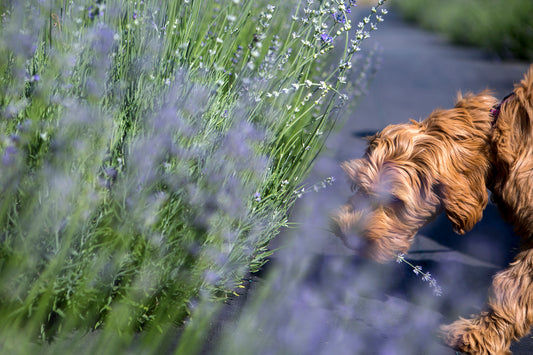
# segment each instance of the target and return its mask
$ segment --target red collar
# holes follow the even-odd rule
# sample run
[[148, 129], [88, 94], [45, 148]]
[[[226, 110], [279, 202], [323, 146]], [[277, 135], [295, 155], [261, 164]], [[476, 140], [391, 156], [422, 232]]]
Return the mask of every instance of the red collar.
[[502, 105], [512, 96], [514, 95], [514, 92], [513, 92], [504, 97], [500, 103], [494, 106], [490, 109], [490, 114], [493, 118], [492, 126], [494, 126], [499, 116], [501, 109]]

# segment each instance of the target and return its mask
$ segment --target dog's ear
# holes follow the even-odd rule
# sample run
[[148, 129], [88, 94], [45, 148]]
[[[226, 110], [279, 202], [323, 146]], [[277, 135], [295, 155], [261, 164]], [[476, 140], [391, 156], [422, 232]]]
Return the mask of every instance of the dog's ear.
[[[486, 188], [486, 181], [490, 168], [488, 157], [489, 153], [486, 138], [481, 134], [482, 130], [477, 126], [476, 109], [471, 111], [462, 107], [458, 107], [448, 110], [435, 110], [425, 123], [426, 127], [425, 131], [428, 136], [426, 144], [419, 144], [424, 150], [425, 160], [435, 173], [435, 180], [432, 186], [437, 186], [437, 192], [440, 198], [443, 208], [457, 233], [462, 234], [469, 230], [481, 219], [483, 211], [488, 201], [488, 194]], [[476, 101], [472, 97], [469, 101]], [[470, 102], [471, 108], [474, 103]], [[465, 104], [464, 100], [461, 105]]]
[[447, 216], [452, 223], [454, 231], [459, 234], [463, 234], [471, 229], [481, 218], [488, 201], [488, 194], [485, 187], [485, 182], [483, 178], [469, 180], [462, 176], [455, 176], [451, 179], [444, 179], [438, 187], [438, 193], [441, 197], [443, 207]]

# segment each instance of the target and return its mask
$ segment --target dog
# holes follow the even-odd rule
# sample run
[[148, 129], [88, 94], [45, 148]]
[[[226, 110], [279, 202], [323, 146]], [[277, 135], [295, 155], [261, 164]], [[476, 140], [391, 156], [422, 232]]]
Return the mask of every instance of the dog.
[[528, 334], [533, 323], [533, 64], [519, 84], [515, 84], [513, 93], [500, 102], [487, 90], [477, 94], [459, 94], [454, 108], [434, 110], [423, 122], [412, 121], [388, 126], [372, 137], [362, 158], [341, 163], [353, 192], [347, 203], [332, 215], [333, 232], [356, 253], [383, 263], [395, 259], [398, 253], [406, 253], [419, 229], [444, 211], [452, 224], [455, 232], [463, 234], [471, 229], [481, 218], [489, 198], [488, 189], [504, 219], [512, 224], [521, 238], [520, 251], [506, 269], [495, 274], [488, 300], [488, 310], [470, 319], [461, 318], [453, 323], [441, 327], [440, 334], [444, 342], [456, 350], [471, 354], [510, 354], [510, 343]]

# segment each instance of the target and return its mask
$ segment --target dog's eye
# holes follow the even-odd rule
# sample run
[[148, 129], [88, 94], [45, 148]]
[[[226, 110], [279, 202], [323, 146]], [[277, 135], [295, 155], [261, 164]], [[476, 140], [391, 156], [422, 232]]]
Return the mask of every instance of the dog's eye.
[[395, 208], [400, 208], [404, 206], [404, 204], [403, 200], [402, 200], [396, 196], [392, 195], [390, 199], [390, 205]]

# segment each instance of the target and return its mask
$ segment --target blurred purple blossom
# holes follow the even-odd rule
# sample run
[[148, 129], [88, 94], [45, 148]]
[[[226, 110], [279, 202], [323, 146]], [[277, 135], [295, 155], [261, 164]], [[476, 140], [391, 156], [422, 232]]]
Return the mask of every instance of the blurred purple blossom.
[[324, 33], [320, 35], [320, 38], [323, 43], [332, 43], [333, 39], [332, 37], [325, 33]]
[[346, 21], [345, 15], [341, 12], [336, 12], [331, 15], [334, 17], [335, 22], [343, 23], [343, 25]]
[[18, 151], [14, 146], [8, 146], [4, 151], [4, 153], [2, 159], [2, 163], [5, 165], [10, 165], [14, 163], [14, 160], [16, 155]]
[[89, 19], [93, 20], [95, 16], [96, 13], [97, 15], [97, 9], [95, 10], [92, 9], [95, 8], [91, 5], [92, 6], [89, 6], [87, 10]]

